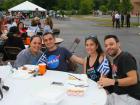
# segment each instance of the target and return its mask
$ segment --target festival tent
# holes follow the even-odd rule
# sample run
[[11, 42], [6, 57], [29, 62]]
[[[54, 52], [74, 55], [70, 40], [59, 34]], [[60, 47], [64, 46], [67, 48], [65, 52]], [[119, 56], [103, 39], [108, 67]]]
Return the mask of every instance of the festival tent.
[[35, 10], [39, 11], [44, 12], [47, 11], [41, 7], [38, 6], [28, 1], [26, 1], [16, 6], [11, 8], [8, 10], [9, 12], [14, 11], [37, 11]]

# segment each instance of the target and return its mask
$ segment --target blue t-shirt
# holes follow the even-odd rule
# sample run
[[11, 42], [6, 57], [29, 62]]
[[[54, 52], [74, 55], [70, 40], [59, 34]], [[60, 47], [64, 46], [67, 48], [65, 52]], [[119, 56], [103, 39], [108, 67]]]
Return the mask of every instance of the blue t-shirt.
[[61, 47], [59, 47], [55, 50], [50, 52], [49, 51], [45, 51], [44, 53], [39, 60], [38, 63], [46, 63], [47, 67], [47, 69], [54, 70], [63, 71], [67, 72], [68, 70], [68, 65], [67, 60], [70, 59], [71, 55], [72, 57], [72, 53], [65, 48]]
[[46, 25], [44, 28], [44, 29], [43, 33], [46, 34], [44, 33], [51, 32], [52, 34], [52, 30], [49, 25]]

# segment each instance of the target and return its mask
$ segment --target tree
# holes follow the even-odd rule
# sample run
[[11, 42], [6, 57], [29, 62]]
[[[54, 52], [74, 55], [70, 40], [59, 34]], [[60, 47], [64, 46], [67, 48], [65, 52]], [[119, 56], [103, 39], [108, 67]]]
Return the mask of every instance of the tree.
[[57, 6], [59, 10], [65, 10], [67, 5], [69, 4], [67, 4], [68, 0], [58, 0]]
[[122, 0], [121, 4], [120, 5], [120, 11], [126, 14], [126, 13], [131, 11], [132, 9], [132, 5], [130, 0]]
[[111, 10], [116, 11], [117, 10], [118, 11], [119, 6], [118, 8], [120, 1], [121, 0], [109, 0], [108, 3], [108, 9]]
[[106, 13], [108, 10], [106, 5], [101, 5], [99, 9], [104, 13]]
[[30, 0], [37, 5], [38, 5], [44, 8], [50, 10], [51, 8], [52, 10], [54, 6], [55, 7], [57, 5], [57, 1], [59, 0]]
[[1, 8], [5, 10], [7, 10], [12, 7], [17, 5], [18, 4], [22, 3], [22, 2], [26, 0], [4, 0], [1, 5]]
[[93, 0], [81, 0], [80, 3], [80, 9], [79, 10], [81, 14], [87, 14], [91, 13], [91, 12], [93, 9]]
[[101, 5], [106, 5], [106, 7], [109, 0], [94, 0], [95, 5], [94, 8], [96, 10], [98, 10], [99, 9]]

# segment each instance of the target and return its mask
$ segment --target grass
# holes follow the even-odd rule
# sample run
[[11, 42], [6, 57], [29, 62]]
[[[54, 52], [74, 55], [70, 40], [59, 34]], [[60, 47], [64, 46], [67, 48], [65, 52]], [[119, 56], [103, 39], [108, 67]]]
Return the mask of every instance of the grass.
[[[108, 27], [112, 27], [112, 21], [111, 17], [95, 17], [91, 15], [75, 15], [71, 17], [76, 18], [82, 20], [87, 20], [92, 21], [98, 23], [93, 26], [97, 26]], [[139, 26], [139, 24], [135, 22], [131, 23], [132, 28], [133, 27], [135, 27]]]

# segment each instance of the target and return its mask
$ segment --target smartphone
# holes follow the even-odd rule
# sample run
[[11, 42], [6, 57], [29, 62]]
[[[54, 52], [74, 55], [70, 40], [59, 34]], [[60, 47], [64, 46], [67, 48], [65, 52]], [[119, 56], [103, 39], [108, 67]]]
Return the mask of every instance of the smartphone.
[[54, 82], [50, 83], [53, 85], [57, 85], [61, 86], [65, 85], [61, 82]]

